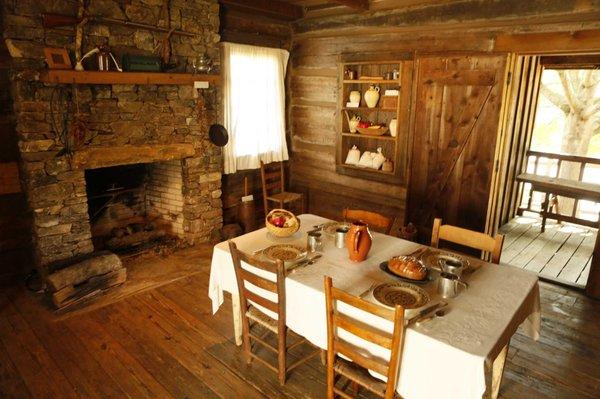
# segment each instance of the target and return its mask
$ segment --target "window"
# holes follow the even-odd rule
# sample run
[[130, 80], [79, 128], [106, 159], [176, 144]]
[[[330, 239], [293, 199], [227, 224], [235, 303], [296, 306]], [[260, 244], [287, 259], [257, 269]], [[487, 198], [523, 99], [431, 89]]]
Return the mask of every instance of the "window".
[[223, 43], [224, 77], [224, 122], [230, 137], [229, 143], [224, 147], [224, 165], [225, 173], [234, 173], [238, 170], [259, 168], [261, 159], [266, 163], [287, 160], [288, 156], [285, 134], [285, 74], [289, 53], [285, 50], [227, 43]]

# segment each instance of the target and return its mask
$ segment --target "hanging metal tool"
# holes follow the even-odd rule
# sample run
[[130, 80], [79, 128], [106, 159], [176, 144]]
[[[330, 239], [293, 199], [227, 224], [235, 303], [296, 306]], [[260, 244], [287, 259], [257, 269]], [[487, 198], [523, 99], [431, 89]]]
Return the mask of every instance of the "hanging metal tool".
[[59, 14], [43, 13], [42, 16], [42, 20], [44, 28], [51, 28], [76, 25], [83, 21], [83, 19], [87, 19], [89, 23], [97, 23], [107, 25], [116, 25], [129, 27], [139, 29], [144, 29], [152, 31], [163, 32], [167, 33], [171, 32], [172, 35], [178, 35], [190, 37], [194, 37], [198, 34], [177, 30], [173, 30], [148, 24], [133, 22], [110, 18], [87, 16], [80, 18], [72, 16]]

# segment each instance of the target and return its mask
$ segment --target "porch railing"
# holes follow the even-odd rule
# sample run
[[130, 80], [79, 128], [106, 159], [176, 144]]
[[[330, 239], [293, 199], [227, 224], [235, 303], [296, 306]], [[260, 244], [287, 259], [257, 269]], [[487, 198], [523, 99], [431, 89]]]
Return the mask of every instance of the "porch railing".
[[[583, 182], [587, 171], [591, 168], [598, 168], [597, 174], [599, 179], [591, 182], [596, 183], [600, 182], [600, 158], [595, 158], [582, 156], [561, 154], [530, 150], [526, 152], [527, 157], [526, 172], [541, 176], [552, 177], [560, 177], [562, 167], [567, 163], [574, 164], [574, 168], [578, 166], [578, 174], [577, 181]], [[525, 211], [540, 213], [540, 209], [533, 209], [533, 200], [534, 196], [532, 187], [529, 184], [529, 190], [525, 191], [525, 186], [521, 199], [521, 205], [518, 210], [520, 215]], [[576, 219], [579, 206], [579, 199], [573, 199], [573, 206], [570, 217]], [[581, 218], [589, 220], [594, 220], [598, 212], [589, 211]], [[555, 196], [552, 201], [556, 206], [559, 205]], [[525, 197], [528, 201], [524, 207], [523, 204]]]

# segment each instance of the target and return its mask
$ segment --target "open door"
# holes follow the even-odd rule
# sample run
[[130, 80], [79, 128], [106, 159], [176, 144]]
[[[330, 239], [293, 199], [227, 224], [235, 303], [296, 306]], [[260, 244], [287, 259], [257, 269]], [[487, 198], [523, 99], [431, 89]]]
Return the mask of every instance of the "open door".
[[505, 72], [508, 56], [494, 55], [476, 55], [442, 56], [435, 55], [418, 57], [411, 171], [407, 220], [418, 225], [422, 240], [427, 238], [431, 230], [433, 218], [440, 217], [447, 223], [483, 232], [486, 227], [486, 219], [492, 179], [495, 168], [495, 156], [501, 109], [501, 100], [506, 80]]

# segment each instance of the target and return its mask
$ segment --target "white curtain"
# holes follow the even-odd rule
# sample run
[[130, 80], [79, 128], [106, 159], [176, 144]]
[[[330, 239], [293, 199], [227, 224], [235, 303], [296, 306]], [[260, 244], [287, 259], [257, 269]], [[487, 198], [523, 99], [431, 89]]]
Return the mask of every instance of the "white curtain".
[[228, 43], [222, 43], [224, 90], [224, 124], [229, 134], [229, 142], [224, 148], [224, 170], [226, 174], [233, 173], [237, 170], [259, 168], [261, 160], [266, 163], [287, 160], [288, 156], [285, 134], [285, 75], [289, 54], [286, 50]]

